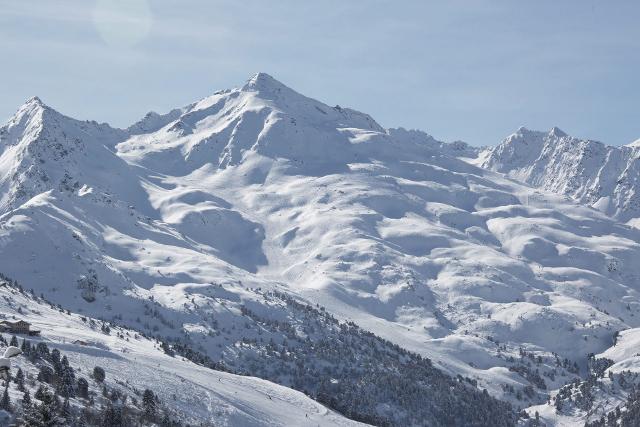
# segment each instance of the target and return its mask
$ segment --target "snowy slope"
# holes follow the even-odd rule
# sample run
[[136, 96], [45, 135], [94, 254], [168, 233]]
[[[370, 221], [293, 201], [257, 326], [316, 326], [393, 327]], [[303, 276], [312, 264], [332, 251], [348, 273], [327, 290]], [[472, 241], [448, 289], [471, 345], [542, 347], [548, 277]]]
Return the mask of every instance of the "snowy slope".
[[[404, 348], [431, 358], [438, 368], [475, 379], [480, 387], [520, 408], [545, 402], [550, 392], [587, 373], [587, 354], [606, 352], [616, 331], [640, 327], [639, 232], [564, 197], [541, 191], [457, 159], [473, 156], [474, 150], [462, 144], [446, 145], [422, 132], [383, 128], [366, 114], [311, 100], [261, 72], [240, 88], [223, 91], [165, 115], [151, 114], [125, 131], [78, 122], [30, 100], [1, 132], [3, 209], [0, 219], [0, 252], [0, 270], [67, 308], [175, 340], [188, 341], [213, 358], [239, 370], [260, 371], [244, 357], [249, 346], [261, 355], [260, 334], [272, 334], [278, 343], [283, 331], [263, 330], [264, 323], [249, 320], [243, 307], [296, 325], [297, 311], [268, 295], [275, 290], [324, 308], [341, 321], [350, 321]], [[541, 157], [548, 140], [572, 142], [558, 130], [544, 136], [522, 130], [513, 138], [528, 147], [522, 152], [504, 144], [504, 163], [482, 164], [497, 171], [526, 170], [515, 177], [563, 194], [574, 184], [548, 188], [527, 176], [543, 177], [545, 166], [529, 167], [529, 159]], [[601, 156], [597, 143], [583, 142], [588, 151]], [[82, 147], [59, 156], [57, 146]], [[593, 157], [577, 157], [580, 165]], [[565, 171], [557, 159], [557, 174]]]
[[[618, 421], [609, 421], [608, 425], [637, 425], [638, 417], [626, 415], [633, 406], [637, 412], [640, 407], [640, 395], [636, 392], [640, 386], [640, 329], [632, 328], [621, 332], [614, 343], [602, 353], [594, 355], [589, 374], [584, 379], [570, 383], [554, 393], [549, 403], [533, 406], [526, 409], [533, 419], [538, 412], [541, 421], [549, 425], [557, 425], [581, 427], [588, 423], [596, 423], [602, 419], [613, 419]], [[620, 418], [627, 418], [624, 423], [620, 424]]]
[[[298, 392], [257, 378], [243, 377], [201, 367], [180, 357], [170, 357], [163, 352], [157, 342], [140, 336], [136, 332], [119, 327], [111, 329], [109, 334], [104, 333], [93, 319], [61, 311], [3, 284], [0, 288], [0, 311], [5, 319], [19, 318], [29, 321], [34, 329], [41, 329], [41, 338], [28, 338], [33, 346], [44, 341], [51, 348], [57, 348], [68, 357], [70, 364], [92, 383], [89, 374], [95, 366], [102, 366], [106, 373], [107, 383], [133, 396], [133, 390], [149, 388], [185, 422], [225, 426], [288, 426], [292, 425], [309, 426], [354, 426], [363, 424], [346, 419]], [[23, 355], [12, 360], [13, 374], [20, 367], [26, 372], [33, 372], [31, 364]], [[11, 394], [12, 402], [19, 402], [23, 395], [12, 385]], [[78, 399], [74, 404], [82, 405], [82, 401]]]
[[638, 179], [640, 168], [638, 146], [637, 142], [619, 147], [608, 146], [596, 141], [574, 138], [555, 128], [548, 133], [521, 128], [497, 146], [489, 149], [482, 153], [476, 162], [483, 167], [500, 172], [536, 187], [566, 195], [600, 210], [623, 221], [632, 220], [640, 216], [640, 200], [638, 200]]

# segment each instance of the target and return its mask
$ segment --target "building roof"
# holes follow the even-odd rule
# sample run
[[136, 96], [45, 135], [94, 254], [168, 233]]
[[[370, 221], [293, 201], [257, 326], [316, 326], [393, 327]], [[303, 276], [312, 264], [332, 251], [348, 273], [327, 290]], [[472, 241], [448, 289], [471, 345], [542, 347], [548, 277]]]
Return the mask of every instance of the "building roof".
[[21, 324], [25, 324], [30, 325], [30, 323], [23, 320], [12, 321], [6, 320], [1, 320], [0, 323], [1, 324], [16, 325]]

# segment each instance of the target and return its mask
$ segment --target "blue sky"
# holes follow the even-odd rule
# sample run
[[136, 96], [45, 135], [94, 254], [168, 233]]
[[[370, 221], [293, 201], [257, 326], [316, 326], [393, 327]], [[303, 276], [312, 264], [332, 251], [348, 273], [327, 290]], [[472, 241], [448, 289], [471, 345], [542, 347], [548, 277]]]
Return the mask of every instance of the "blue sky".
[[116, 126], [127, 126], [151, 110], [162, 112], [191, 102], [220, 89], [238, 86], [254, 72], [264, 71], [302, 93], [332, 105], [339, 104], [367, 112], [385, 127], [419, 128], [443, 140], [461, 139], [474, 144], [494, 144], [521, 125], [534, 129], [548, 129], [556, 125], [571, 134], [617, 145], [640, 139], [640, 1], [609, 2], [590, 0], [470, 0], [466, 1], [296, 0], [56, 0], [0, 0], [0, 121], [5, 121], [27, 98], [36, 95], [61, 112], [79, 118], [106, 121]]

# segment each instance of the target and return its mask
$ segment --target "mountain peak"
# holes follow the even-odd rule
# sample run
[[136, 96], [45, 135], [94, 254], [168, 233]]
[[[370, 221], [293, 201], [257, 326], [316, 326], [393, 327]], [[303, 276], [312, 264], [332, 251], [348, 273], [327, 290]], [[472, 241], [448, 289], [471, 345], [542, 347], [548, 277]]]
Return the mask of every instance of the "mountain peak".
[[31, 126], [35, 129], [43, 120], [45, 113], [49, 108], [36, 96], [34, 96], [25, 101], [17, 110], [15, 113], [6, 124], [4, 128], [11, 130], [12, 128], [16, 135], [24, 132], [27, 128]]
[[30, 121], [34, 120], [34, 123], [43, 122], [45, 116], [59, 115], [59, 113], [47, 105], [37, 96], [33, 96], [25, 101], [18, 109], [14, 115], [9, 121], [8, 124], [16, 124], [21, 123], [25, 124]]
[[244, 91], [273, 92], [283, 90], [293, 90], [288, 87], [270, 75], [266, 73], [262, 72], [258, 72], [251, 77], [245, 84], [242, 89]]
[[635, 148], [640, 147], [640, 139], [638, 139], [634, 141], [626, 145], [626, 146]]
[[537, 136], [541, 132], [534, 131], [529, 129], [524, 126], [519, 126], [517, 130], [508, 136], [504, 141], [512, 141], [510, 142], [518, 141], [524, 139], [528, 139], [533, 136]]
[[42, 101], [38, 96], [33, 96], [27, 100], [24, 104], [25, 105], [33, 105], [42, 106], [44, 107], [45, 105]]
[[511, 136], [522, 136], [527, 137], [532, 136], [536, 136], [540, 137], [544, 135], [544, 132], [542, 132], [535, 130], [530, 129], [524, 126], [520, 126]]
[[17, 115], [21, 115], [25, 113], [34, 113], [44, 109], [49, 108], [42, 101], [39, 97], [33, 96], [25, 101], [22, 105], [18, 110]]
[[554, 126], [549, 132], [549, 136], [554, 136], [560, 138], [565, 137], [568, 135], [566, 133], [557, 127]]
[[564, 131], [555, 126], [548, 131], [548, 132], [532, 130], [527, 128], [521, 125], [516, 131], [506, 139], [510, 141], [517, 140], [523, 137], [530, 138], [528, 139], [534, 138], [541, 143], [545, 137], [556, 138], [562, 138], [568, 136]]

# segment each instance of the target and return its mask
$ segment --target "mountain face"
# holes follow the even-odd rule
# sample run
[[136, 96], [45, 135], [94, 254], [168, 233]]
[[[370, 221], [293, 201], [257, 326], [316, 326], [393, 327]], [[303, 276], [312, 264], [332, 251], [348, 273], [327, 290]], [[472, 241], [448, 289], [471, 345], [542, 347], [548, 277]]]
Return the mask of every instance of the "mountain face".
[[637, 143], [619, 147], [607, 146], [599, 142], [574, 138], [555, 128], [548, 133], [538, 132], [521, 128], [497, 146], [489, 149], [480, 156], [478, 162], [480, 166], [505, 174], [536, 187], [568, 196], [597, 209], [622, 221], [627, 221], [640, 217], [640, 199], [637, 191], [640, 167], [639, 160], [640, 154]]
[[[150, 113], [125, 131], [65, 117], [33, 98], [0, 131], [2, 203], [0, 213], [0, 271], [68, 310], [106, 320], [160, 339], [167, 351], [209, 367], [258, 377], [301, 391], [352, 419], [378, 425], [514, 425], [516, 410], [536, 411], [549, 425], [582, 425], [599, 417], [625, 400], [630, 390], [593, 397], [590, 407], [548, 404], [564, 386], [590, 380], [594, 359], [612, 359], [612, 379], [636, 363], [627, 352], [608, 357], [620, 332], [640, 327], [639, 264], [640, 232], [603, 213], [553, 193], [569, 194], [582, 202], [603, 204], [583, 187], [603, 185], [609, 175], [603, 168], [597, 185], [574, 171], [589, 170], [603, 157], [611, 169], [625, 158], [596, 142], [582, 141], [580, 148], [557, 128], [547, 135], [521, 130], [500, 146], [481, 155], [482, 167], [471, 164], [478, 151], [462, 143], [445, 144], [421, 131], [383, 128], [366, 114], [307, 98], [261, 72], [240, 88], [220, 92], [166, 114]], [[609, 199], [609, 208], [634, 197], [631, 191]], [[556, 168], [555, 179], [546, 179], [546, 167]], [[552, 146], [565, 146], [566, 154], [551, 150]], [[608, 402], [593, 409], [597, 399]]]
[[2, 194], [0, 201], [0, 212], [4, 213], [20, 205], [31, 198], [51, 189], [68, 193], [80, 191], [82, 184], [98, 188], [106, 194], [116, 188], [126, 192], [128, 178], [125, 174], [128, 170], [127, 164], [115, 156], [103, 153], [113, 148], [114, 143], [124, 137], [125, 132], [92, 122], [81, 122], [63, 116], [45, 105], [37, 98], [32, 98], [23, 105], [9, 123], [0, 129], [0, 145], [2, 152], [0, 159], [0, 187]]

